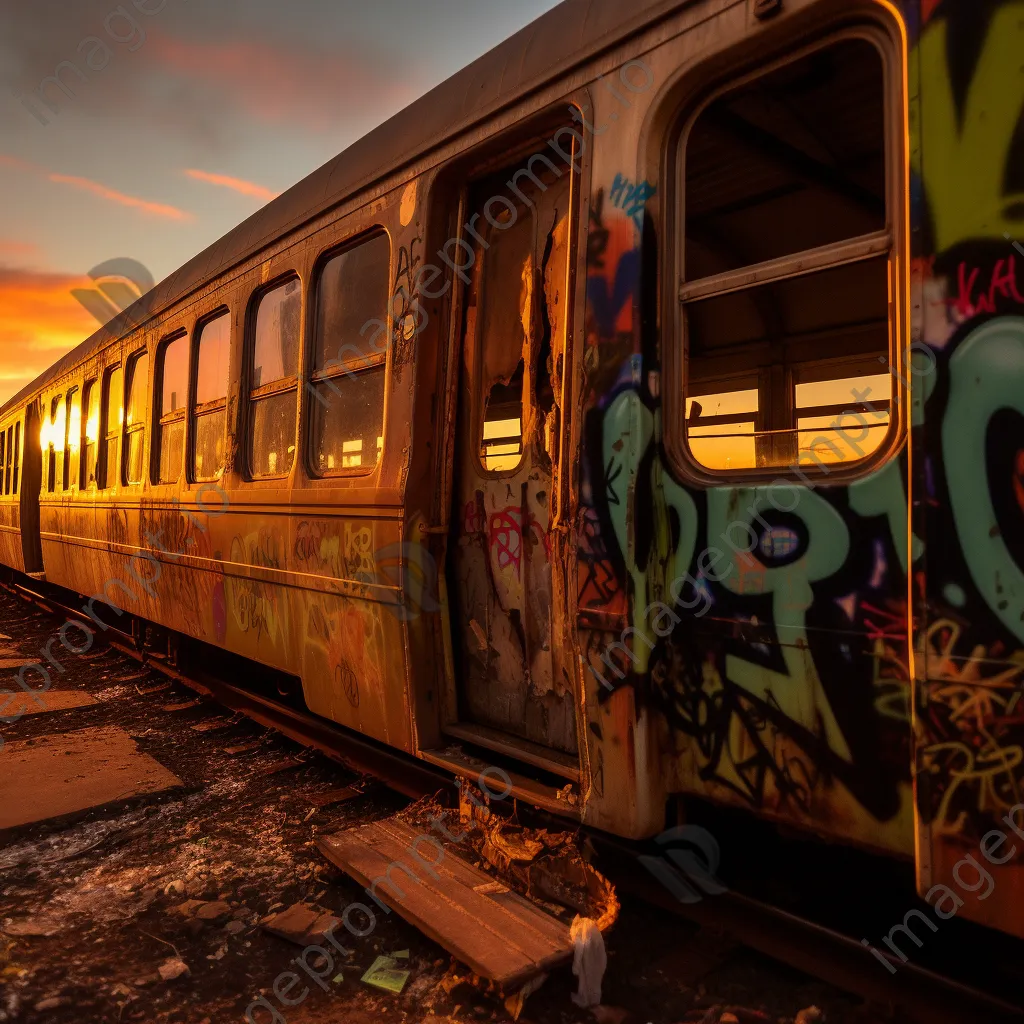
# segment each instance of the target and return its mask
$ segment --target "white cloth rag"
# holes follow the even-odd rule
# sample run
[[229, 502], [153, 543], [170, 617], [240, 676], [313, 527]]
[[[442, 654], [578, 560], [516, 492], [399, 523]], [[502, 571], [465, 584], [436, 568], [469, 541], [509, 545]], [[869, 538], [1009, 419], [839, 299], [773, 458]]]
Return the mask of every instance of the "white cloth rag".
[[603, 937], [595, 921], [591, 919], [575, 916], [570, 928], [570, 938], [574, 946], [573, 972], [579, 979], [579, 991], [571, 996], [574, 1003], [583, 1008], [595, 1006], [601, 1003], [601, 986], [607, 963], [607, 957]]

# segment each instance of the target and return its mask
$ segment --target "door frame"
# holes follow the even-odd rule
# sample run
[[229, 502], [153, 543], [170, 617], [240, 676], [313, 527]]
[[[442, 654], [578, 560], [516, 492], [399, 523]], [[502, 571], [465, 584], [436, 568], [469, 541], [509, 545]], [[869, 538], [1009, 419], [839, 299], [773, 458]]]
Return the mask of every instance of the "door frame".
[[[447, 325], [439, 340], [446, 337], [447, 345], [439, 391], [444, 400], [437, 434], [441, 453], [437, 521], [447, 524], [443, 571], [437, 573], [441, 593], [443, 658], [438, 659], [439, 727], [442, 734], [482, 746], [578, 782], [589, 776], [589, 764], [582, 654], [577, 629], [576, 558], [576, 506], [578, 453], [582, 440], [582, 422], [573, 413], [573, 402], [581, 387], [583, 346], [575, 343], [586, 312], [586, 291], [577, 284], [586, 280], [588, 203], [584, 201], [592, 170], [592, 143], [573, 153], [566, 283], [567, 305], [560, 393], [556, 402], [559, 412], [558, 464], [552, 467], [552, 509], [549, 527], [552, 570], [552, 632], [560, 631], [563, 650], [562, 664], [569, 676], [575, 700], [578, 754], [571, 757], [512, 736], [489, 737], [471, 723], [460, 719], [449, 575], [453, 570], [454, 543], [459, 525], [459, 510], [455, 508], [457, 424], [467, 286], [453, 273], [450, 299], [445, 305]], [[452, 240], [467, 246], [468, 198], [475, 184], [493, 173], [528, 162], [561, 127], [574, 127], [567, 109], [590, 110], [590, 91], [579, 88], [540, 109], [514, 128], [496, 135], [440, 174], [438, 192], [457, 212], [457, 220], [448, 219]]]

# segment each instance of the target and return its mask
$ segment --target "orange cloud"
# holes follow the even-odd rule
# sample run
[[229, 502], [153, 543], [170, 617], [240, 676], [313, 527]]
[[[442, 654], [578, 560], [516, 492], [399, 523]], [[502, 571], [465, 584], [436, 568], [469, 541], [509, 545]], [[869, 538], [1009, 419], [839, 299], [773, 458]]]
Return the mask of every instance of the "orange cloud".
[[95, 284], [86, 276], [0, 267], [0, 309], [4, 310], [0, 322], [0, 401], [4, 401], [71, 349], [97, 330], [99, 325], [71, 294], [73, 287], [92, 288]]
[[30, 255], [38, 251], [38, 247], [35, 243], [27, 242], [11, 239], [4, 239], [0, 238], [0, 258], [5, 254], [14, 254], [20, 256]]
[[208, 42], [186, 41], [163, 35], [152, 36], [148, 53], [175, 75], [188, 80], [213, 82], [225, 94], [262, 122], [297, 122], [320, 129], [337, 128], [355, 107], [375, 110], [384, 116], [412, 101], [424, 91], [414, 80], [415, 70], [406, 67], [401, 75], [391, 74], [385, 61], [363, 53], [313, 52], [271, 46], [257, 41]]
[[203, 171], [195, 169], [189, 169], [184, 172], [190, 178], [231, 189], [244, 195], [269, 201], [276, 198], [279, 194], [257, 184], [233, 177]]
[[180, 221], [190, 221], [194, 219], [193, 215], [170, 205], [151, 202], [119, 192], [85, 178], [54, 173], [47, 175], [49, 181], [71, 185], [118, 204], [139, 209], [146, 213]]
[[0, 154], [0, 166], [6, 166], [21, 170], [35, 170], [34, 165], [18, 158], [7, 155]]

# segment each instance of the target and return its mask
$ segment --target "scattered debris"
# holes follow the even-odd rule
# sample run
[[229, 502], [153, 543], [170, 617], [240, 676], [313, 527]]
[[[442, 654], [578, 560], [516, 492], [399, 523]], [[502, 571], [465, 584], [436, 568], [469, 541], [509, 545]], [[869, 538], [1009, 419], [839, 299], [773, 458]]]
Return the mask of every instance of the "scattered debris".
[[504, 1002], [505, 1008], [514, 1021], [518, 1021], [528, 998], [542, 987], [549, 976], [546, 972], [533, 978], [524, 985], [515, 993], [507, 997]]
[[365, 787], [357, 783], [346, 787], [333, 789], [321, 794], [315, 794], [309, 798], [309, 802], [317, 809], [322, 809], [365, 795]]
[[3, 929], [4, 933], [11, 936], [26, 937], [48, 937], [59, 933], [62, 928], [62, 922], [57, 918], [43, 915], [10, 921]]
[[740, 1024], [774, 1024], [776, 1019], [761, 1011], [738, 1006], [730, 1006], [714, 1005], [708, 1008], [691, 1010], [682, 1018], [685, 1024]]
[[196, 912], [195, 917], [200, 920], [209, 921], [216, 921], [229, 915], [232, 909], [227, 902], [219, 901], [204, 903]]
[[[360, 980], [369, 985], [396, 994], [401, 993], [412, 972], [397, 969], [398, 959], [402, 954], [378, 956], [373, 964]], [[408, 951], [404, 951], [404, 958], [408, 959]]]
[[264, 929], [298, 945], [304, 947], [316, 944], [323, 940], [324, 934], [340, 924], [340, 919], [310, 904], [297, 903], [283, 911], [265, 918], [260, 923]]
[[191, 700], [162, 706], [160, 710], [167, 712], [177, 712], [193, 708], [198, 706], [202, 703], [201, 699], [197, 698]]
[[162, 963], [158, 968], [158, 972], [161, 979], [165, 981], [171, 981], [190, 973], [189, 969], [185, 962], [179, 958], [170, 958]]
[[623, 1024], [630, 1017], [630, 1012], [620, 1007], [599, 1004], [590, 1008], [590, 1011], [598, 1024]]
[[250, 742], [222, 748], [222, 752], [230, 756], [236, 756], [245, 753], [255, 751], [261, 748], [262, 743], [259, 741]]
[[195, 724], [190, 727], [193, 731], [200, 733], [218, 731], [222, 731], [233, 727], [236, 723], [232, 719], [217, 718]]
[[168, 681], [150, 686], [142, 687], [136, 685], [135, 690], [142, 696], [146, 696], [165, 691], [171, 688], [172, 684]]

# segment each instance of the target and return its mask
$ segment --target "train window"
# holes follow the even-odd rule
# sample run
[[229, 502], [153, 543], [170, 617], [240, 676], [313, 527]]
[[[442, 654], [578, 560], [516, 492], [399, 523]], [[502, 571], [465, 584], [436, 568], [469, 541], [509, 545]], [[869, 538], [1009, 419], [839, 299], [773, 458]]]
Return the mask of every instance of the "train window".
[[[7, 457], [6, 480], [6, 493], [11, 494], [13, 485], [13, 493], [17, 494], [17, 475], [18, 463], [17, 456], [12, 453], [20, 438], [20, 430], [10, 426], [7, 431]], [[20, 429], [20, 423], [16, 426]]]
[[67, 398], [67, 413], [64, 446], [65, 451], [63, 477], [63, 490], [68, 491], [73, 484], [77, 484], [79, 476], [79, 461], [81, 437], [81, 391], [76, 387], [69, 394]]
[[317, 287], [314, 354], [310, 386], [311, 395], [309, 460], [312, 471], [322, 476], [354, 471], [368, 472], [378, 464], [383, 446], [384, 403], [388, 330], [387, 323], [390, 273], [390, 243], [387, 235], [379, 234], [331, 258], [320, 271]]
[[199, 338], [196, 377], [196, 389], [192, 428], [194, 440], [193, 463], [193, 479], [197, 481], [213, 481], [219, 479], [225, 468], [226, 405], [230, 330], [230, 314], [224, 313], [202, 326]]
[[117, 480], [119, 460], [121, 430], [124, 418], [123, 395], [123, 371], [119, 365], [107, 371], [104, 378], [103, 397], [102, 430], [103, 448], [101, 453], [102, 459], [99, 487], [106, 488], [114, 486]]
[[828, 472], [828, 464], [851, 465], [880, 449], [888, 436], [895, 381], [884, 369], [890, 354], [894, 211], [888, 210], [886, 68], [881, 51], [869, 39], [850, 35], [761, 74], [713, 99], [699, 111], [681, 141], [683, 274], [681, 289], [684, 340], [682, 425], [688, 453], [702, 468], [719, 471], [788, 467], [796, 471], [809, 461]]
[[[2, 490], [5, 469], [8, 457], [6, 443], [6, 432], [0, 429], [0, 490]], [[10, 493], [9, 484], [6, 493]]]
[[250, 381], [251, 419], [249, 472], [256, 478], [288, 475], [294, 462], [295, 448], [298, 362], [301, 318], [301, 287], [298, 278], [292, 278], [263, 293], [259, 298], [256, 312]]
[[49, 421], [44, 427], [46, 444], [45, 449], [47, 456], [47, 491], [51, 493], [56, 490], [57, 482], [62, 473], [62, 463], [64, 424], [64, 406], [61, 395], [51, 400]]
[[[20, 446], [21, 443], [20, 432], [20, 420], [14, 424], [13, 445], [13, 469], [12, 492], [18, 494], [19, 480]], [[10, 441], [10, 427], [7, 433]]]
[[86, 382], [84, 389], [82, 435], [82, 450], [80, 488], [84, 489], [97, 485], [97, 444], [99, 436], [99, 404], [100, 390], [95, 379]]
[[157, 378], [160, 384], [155, 392], [159, 399], [159, 404], [155, 412], [154, 443], [157, 449], [157, 483], [175, 483], [179, 478], [183, 462], [189, 364], [188, 359], [188, 338], [183, 334], [164, 343], [159, 351], [157, 365]]
[[128, 367], [128, 386], [125, 421], [126, 449], [124, 484], [141, 484], [144, 474], [144, 459], [146, 412], [149, 383], [149, 355], [144, 351], [132, 357]]
[[529, 387], [529, 377], [526, 371], [527, 334], [534, 296], [536, 223], [529, 209], [520, 209], [514, 220], [510, 209], [497, 214], [497, 226], [484, 229], [491, 245], [472, 286], [471, 299], [479, 304], [478, 359], [478, 385], [483, 393], [482, 420], [477, 426], [480, 461], [487, 471], [505, 473], [516, 471], [523, 458], [524, 389]]

